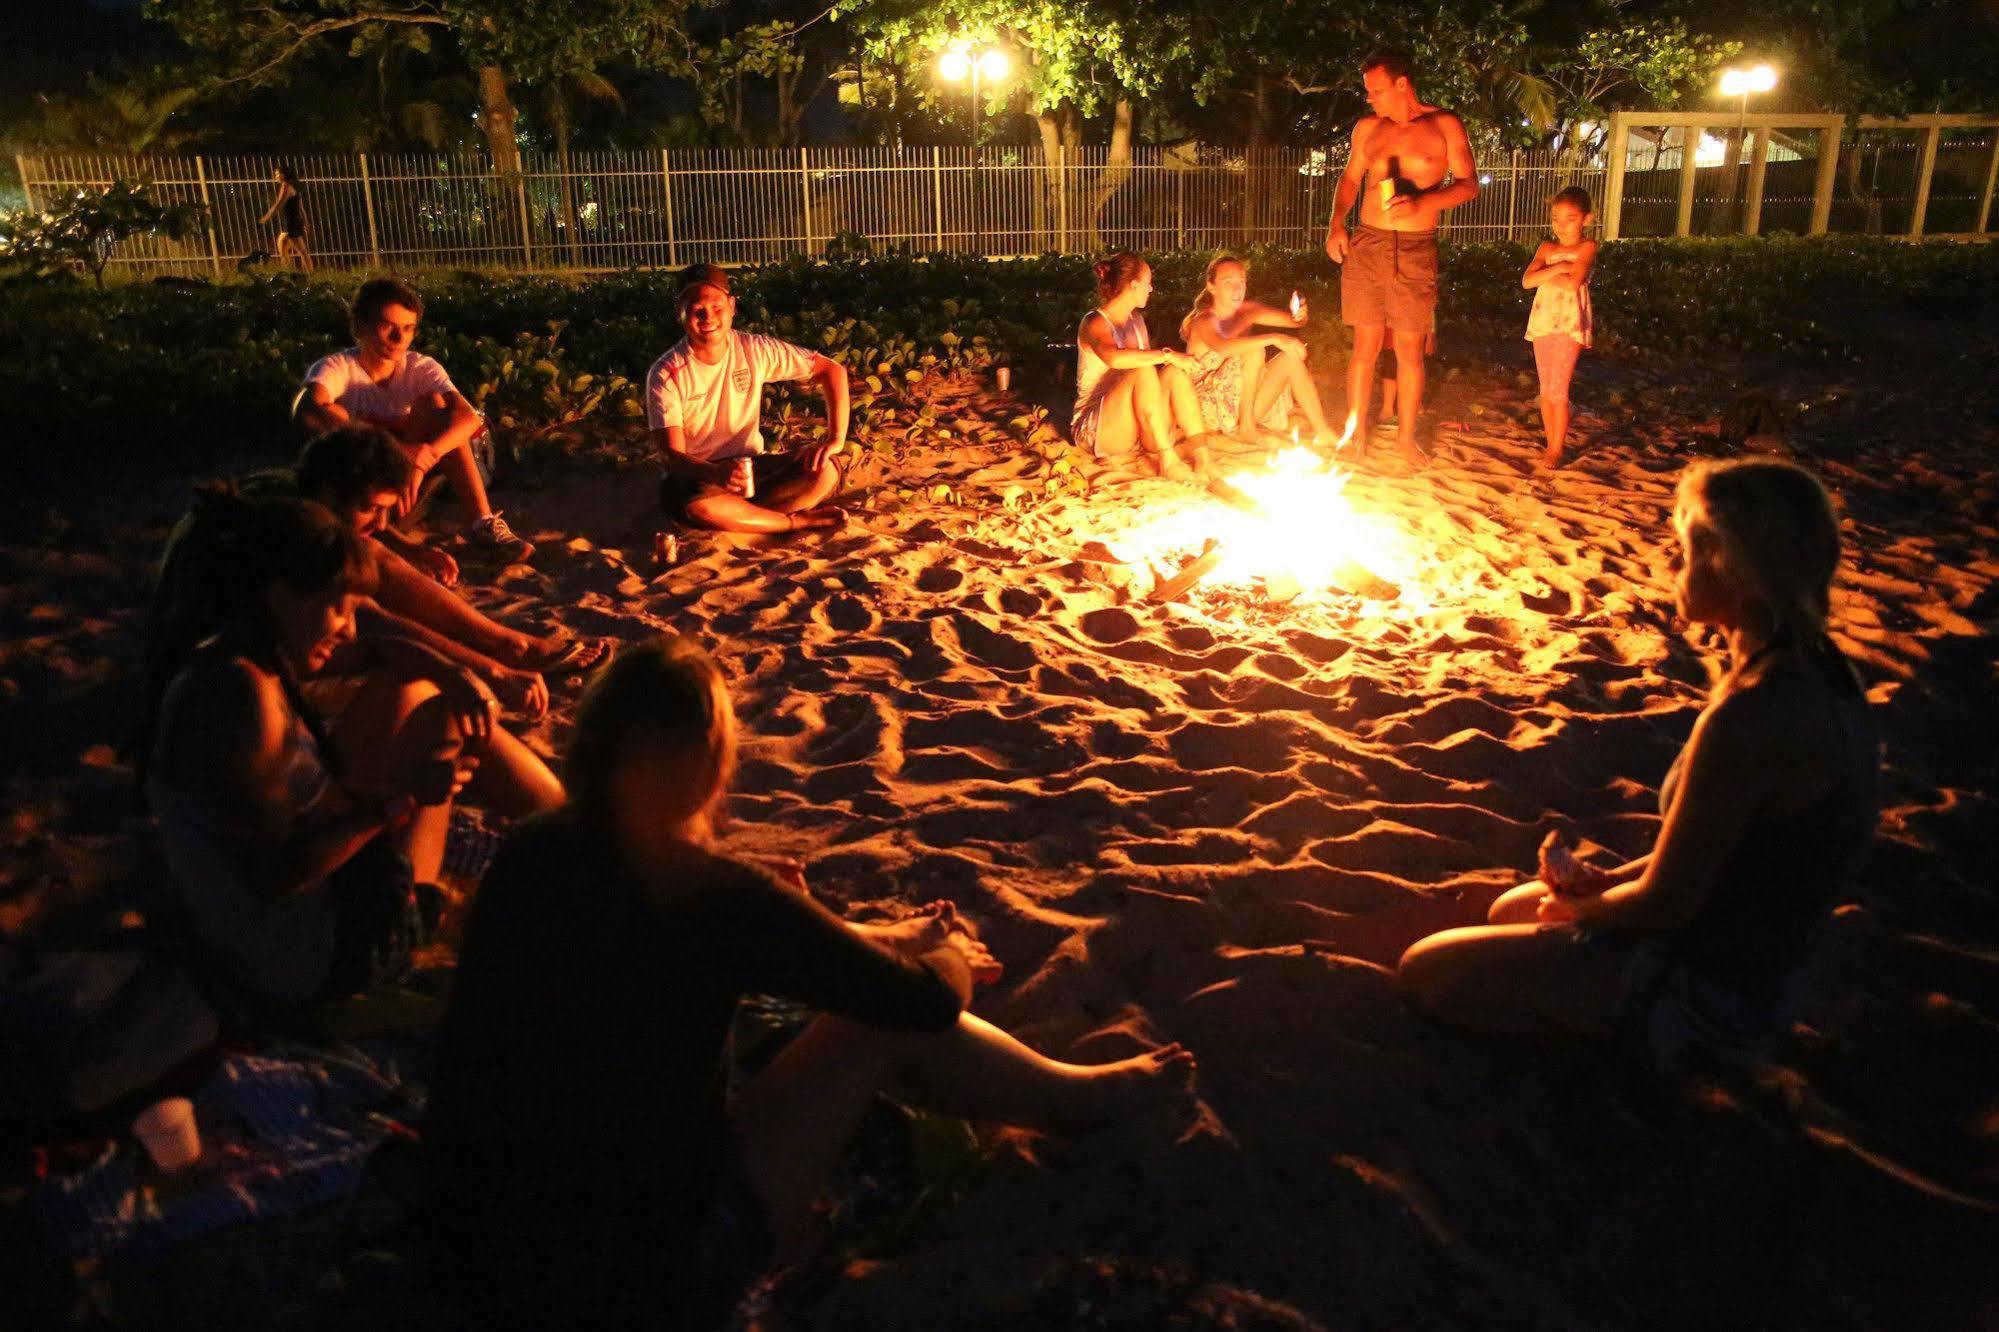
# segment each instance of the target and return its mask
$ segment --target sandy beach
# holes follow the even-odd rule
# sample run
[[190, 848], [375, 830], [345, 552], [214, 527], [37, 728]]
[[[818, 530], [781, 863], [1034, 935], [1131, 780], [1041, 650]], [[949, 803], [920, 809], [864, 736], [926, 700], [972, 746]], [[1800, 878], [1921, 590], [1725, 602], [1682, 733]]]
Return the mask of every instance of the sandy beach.
[[[1008, 971], [977, 1007], [1047, 1051], [1087, 1061], [1177, 1039], [1199, 1057], [1199, 1110], [1076, 1141], [981, 1133], [985, 1164], [896, 1250], [822, 1274], [767, 1316], [771, 1327], [1247, 1327], [1990, 1326], [1999, 1302], [1989, 1267], [1999, 1186], [1999, 925], [1991, 879], [1999, 535], [1990, 388], [1930, 401], [1913, 417], [1816, 372], [1783, 387], [1824, 405], [1794, 432], [1844, 506], [1849, 556], [1835, 599], [1836, 638], [1863, 669], [1889, 739], [1880, 842], [1857, 891], [1830, 925], [1801, 1025], [1759, 1087], [1641, 1114], [1589, 1056], [1450, 1034], [1406, 1011], [1391, 984], [1394, 959], [1425, 932], [1478, 920], [1558, 825], [1608, 857], [1642, 853], [1655, 833], [1658, 784], [1693, 723], [1719, 654], [1672, 624], [1670, 498], [1679, 468], [1711, 449], [1720, 373], [1681, 395], [1627, 367], [1592, 382], [1580, 461], [1552, 478], [1533, 472], [1532, 390], [1487, 371], [1436, 383], [1437, 461], [1411, 472], [1384, 439], [1351, 471], [1346, 498], [1405, 538], [1393, 597], [1324, 589], [1274, 605], [1261, 584], [1210, 578], [1167, 605], [1146, 596], [1185, 551], [1133, 561], [1118, 546], [1163, 510], [1219, 508], [1183, 486], [1098, 476], [1091, 460], [1023, 445], [1023, 403], [964, 378], [926, 385], [925, 398], [953, 436], [911, 448], [836, 536], [786, 545], [682, 532], [677, 563], [653, 565], [652, 473], [641, 465], [561, 474], [503, 500], [541, 550], [529, 565], [496, 569], [461, 550], [473, 599], [518, 621], [631, 640], [667, 629], [703, 640], [730, 671], [746, 737], [731, 842], [804, 857], [821, 899], [859, 915], [892, 916], [944, 896], [975, 923]], [[152, 872], [116, 757], [143, 621], [136, 590], [170, 510], [163, 479], [58, 522], [25, 520], [0, 549], [0, 722], [9, 734], [0, 925], [50, 922]], [[559, 754], [577, 686], [567, 683], [532, 739]], [[1051, 477], [1088, 475], [1088, 492], [1050, 494]], [[606, 446], [635, 457], [637, 431]]]

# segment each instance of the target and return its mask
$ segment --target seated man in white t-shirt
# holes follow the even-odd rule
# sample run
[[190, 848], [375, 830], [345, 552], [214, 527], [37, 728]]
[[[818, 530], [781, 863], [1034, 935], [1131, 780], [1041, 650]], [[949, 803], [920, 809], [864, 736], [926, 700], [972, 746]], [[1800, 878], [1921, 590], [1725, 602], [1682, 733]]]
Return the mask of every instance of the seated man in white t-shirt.
[[525, 560], [533, 551], [491, 506], [470, 445], [485, 423], [435, 360], [411, 350], [424, 308], [421, 299], [408, 285], [389, 277], [364, 282], [353, 301], [350, 323], [357, 345], [320, 359], [309, 368], [296, 419], [315, 435], [352, 423], [374, 424], [388, 431], [412, 462], [413, 474], [404, 497], [404, 510], [413, 507], [425, 474], [440, 467], [474, 521], [466, 531], [473, 543], [501, 549], [513, 560]]
[[[733, 331], [736, 304], [721, 270], [703, 267], [681, 291], [677, 304], [685, 337], [650, 367], [646, 384], [648, 427], [666, 473], [660, 489], [660, 505], [670, 514], [700, 526], [726, 531], [768, 533], [841, 526], [846, 514], [826, 503], [841, 483], [837, 457], [844, 449], [850, 420], [847, 372], [837, 362], [775, 338]], [[827, 437], [803, 450], [767, 455], [760, 427], [762, 389], [770, 381], [813, 381], [827, 403]]]

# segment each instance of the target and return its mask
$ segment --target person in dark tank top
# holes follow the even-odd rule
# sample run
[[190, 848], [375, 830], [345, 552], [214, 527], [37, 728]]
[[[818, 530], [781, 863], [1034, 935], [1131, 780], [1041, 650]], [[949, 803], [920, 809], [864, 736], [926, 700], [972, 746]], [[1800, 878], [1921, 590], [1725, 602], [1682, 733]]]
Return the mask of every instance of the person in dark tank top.
[[1824, 631], [1840, 549], [1838, 520], [1825, 490], [1812, 474], [1790, 463], [1758, 459], [1693, 465], [1679, 483], [1674, 521], [1681, 551], [1676, 596], [1682, 619], [1715, 627], [1726, 637], [1730, 664], [1661, 787], [1662, 825], [1652, 853], [1610, 871], [1586, 864], [1555, 847], [1544, 848], [1539, 877], [1494, 901], [1486, 925], [1448, 930], [1418, 941], [1402, 958], [1398, 975], [1414, 1006], [1448, 1023], [1492, 1030], [1608, 1036], [1641, 1041], [1654, 1064], [1669, 1068], [1694, 1048], [1722, 1058], [1751, 1056], [1788, 1023], [1798, 976], [1817, 932], [1871, 844], [1876, 821], [1879, 744], [1861, 683]]
[[[578, 707], [567, 763], [569, 803], [517, 826], [489, 871], [468, 921], [424, 1129], [431, 1174], [425, 1229], [436, 1293], [482, 1322], [521, 1321], [568, 1326], [716, 1326], [759, 1273], [793, 1264], [817, 1242], [816, 1196], [878, 1090], [945, 1114], [1054, 1129], [1094, 1126], [1191, 1096], [1192, 1055], [1172, 1044], [1099, 1065], [1051, 1060], [968, 1011], [974, 982], [994, 980], [999, 966], [947, 903], [931, 903], [892, 925], [849, 924], [811, 898], [801, 864], [748, 857], [729, 845], [723, 811], [736, 753], [735, 719], [720, 668], [690, 639], [664, 638], [624, 649], [594, 680]], [[730, 1025], [744, 994], [787, 996], [821, 1012], [757, 1074], [731, 1087]]]

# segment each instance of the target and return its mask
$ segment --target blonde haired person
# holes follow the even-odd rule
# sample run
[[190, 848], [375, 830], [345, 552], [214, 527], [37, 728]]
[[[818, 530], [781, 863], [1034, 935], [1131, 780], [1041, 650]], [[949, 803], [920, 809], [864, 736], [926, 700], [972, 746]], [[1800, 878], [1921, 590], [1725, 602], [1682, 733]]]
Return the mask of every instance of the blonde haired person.
[[1274, 412], [1292, 405], [1305, 414], [1315, 441], [1331, 438], [1316, 388], [1305, 366], [1305, 343], [1288, 332], [1258, 332], [1263, 329], [1301, 329], [1308, 320], [1304, 302], [1296, 301], [1294, 310], [1281, 310], [1247, 299], [1248, 265], [1232, 254], [1223, 254], [1210, 261], [1204, 273], [1202, 290], [1180, 328], [1182, 341], [1199, 364], [1192, 380], [1206, 430], [1228, 434], [1244, 442], [1275, 441], [1263, 425]]
[[1679, 484], [1674, 521], [1682, 555], [1675, 593], [1683, 619], [1716, 628], [1728, 640], [1729, 664], [1661, 788], [1662, 825], [1651, 854], [1610, 871], [1544, 851], [1539, 881], [1522, 884], [1494, 902], [1484, 926], [1444, 931], [1415, 943], [1400, 961], [1401, 984], [1416, 1006], [1448, 1022], [1487, 1029], [1622, 1037], [1640, 1043], [1655, 1064], [1670, 1068], [1692, 1047], [1722, 1058], [1751, 1056], [1788, 1022], [1797, 976], [1817, 930], [1856, 870], [1874, 834], [1879, 747], [1861, 684], [1825, 632], [1830, 589], [1840, 556], [1838, 523], [1829, 498], [1813, 475], [1787, 462], [1747, 460], [1690, 467]]
[[[999, 965], [945, 903], [931, 903], [895, 925], [849, 925], [810, 896], [801, 864], [746, 856], [726, 842], [723, 807], [736, 760], [736, 721], [720, 668], [690, 639], [663, 638], [625, 649], [595, 679], [579, 705], [566, 771], [570, 803], [519, 827], [500, 852], [471, 911], [445, 1026], [425, 1134], [435, 1163], [431, 1237], [441, 1279], [473, 1313], [584, 1325], [717, 1327], [749, 1281], [804, 1254], [815, 1235], [814, 1200], [853, 1130], [881, 1089], [943, 1114], [1060, 1129], [1093, 1125], [1188, 1095], [1193, 1059], [1174, 1044], [1104, 1065], [1052, 1061], [967, 1011], [974, 982], [994, 979]], [[742, 996], [783, 996], [823, 1011], [762, 1070], [731, 1091], [730, 1028]]]

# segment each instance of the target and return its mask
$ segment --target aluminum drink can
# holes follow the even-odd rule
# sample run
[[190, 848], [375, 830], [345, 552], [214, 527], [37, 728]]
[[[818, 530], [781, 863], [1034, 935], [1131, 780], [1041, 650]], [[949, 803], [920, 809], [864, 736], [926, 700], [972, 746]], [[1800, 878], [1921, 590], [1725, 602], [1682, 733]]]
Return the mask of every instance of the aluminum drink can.
[[737, 464], [738, 477], [742, 485], [742, 494], [745, 499], [753, 499], [755, 495], [755, 485], [753, 464], [750, 457], [745, 456], [738, 459]]

